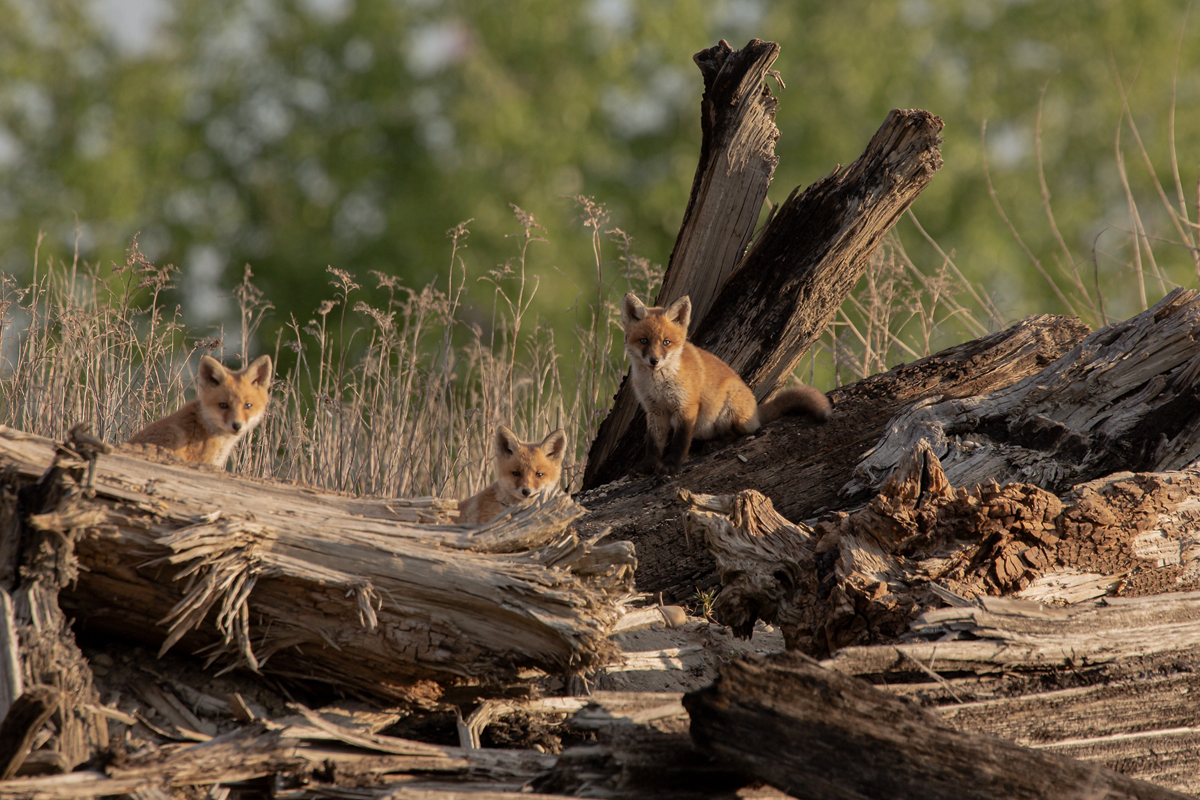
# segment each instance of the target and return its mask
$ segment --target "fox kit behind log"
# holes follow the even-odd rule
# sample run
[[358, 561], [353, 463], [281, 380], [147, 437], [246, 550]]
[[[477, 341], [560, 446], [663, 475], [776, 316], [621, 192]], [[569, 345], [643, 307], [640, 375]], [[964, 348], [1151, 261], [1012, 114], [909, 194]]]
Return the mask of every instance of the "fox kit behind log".
[[566, 433], [561, 429], [554, 431], [539, 443], [522, 443], [508, 427], [499, 425], [495, 436], [497, 480], [477, 494], [459, 503], [459, 523], [479, 524], [491, 521], [504, 509], [534, 495], [551, 493], [558, 490], [562, 464], [566, 449]]
[[234, 446], [259, 423], [267, 406], [272, 375], [272, 359], [264, 354], [242, 370], [231, 371], [209, 356], [202, 356], [197, 379], [198, 396], [175, 412], [146, 426], [129, 439], [130, 444], [157, 445], [188, 461], [206, 463], [220, 469], [224, 467]]
[[647, 416], [646, 456], [636, 469], [641, 472], [676, 473], [687, 458], [692, 439], [703, 440], [755, 433], [760, 427], [786, 414], [803, 413], [822, 423], [829, 418], [830, 404], [825, 395], [813, 387], [801, 386], [783, 390], [773, 399], [759, 406], [751, 390], [723, 360], [686, 340], [691, 311], [690, 297], [684, 296], [667, 307], [647, 307], [630, 292], [623, 300], [621, 312], [625, 331], [625, 348], [632, 362], [631, 377], [634, 390]]

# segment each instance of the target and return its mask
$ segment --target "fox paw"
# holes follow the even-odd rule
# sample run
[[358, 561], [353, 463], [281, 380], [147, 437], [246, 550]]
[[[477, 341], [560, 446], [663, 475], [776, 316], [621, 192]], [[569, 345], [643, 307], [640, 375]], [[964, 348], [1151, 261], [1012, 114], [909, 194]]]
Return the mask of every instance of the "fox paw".
[[645, 458], [634, 466], [633, 471], [638, 474], [649, 475], [660, 474], [664, 465], [659, 460], [651, 458]]

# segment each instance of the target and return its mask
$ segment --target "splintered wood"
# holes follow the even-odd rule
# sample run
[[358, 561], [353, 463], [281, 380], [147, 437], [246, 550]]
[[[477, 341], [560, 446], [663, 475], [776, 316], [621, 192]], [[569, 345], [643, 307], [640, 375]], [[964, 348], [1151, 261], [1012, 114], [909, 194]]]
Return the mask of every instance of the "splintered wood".
[[[76, 586], [62, 597], [63, 606], [87, 629], [155, 643], [162, 650], [181, 645], [215, 660], [298, 679], [348, 686], [365, 695], [395, 700], [437, 696], [439, 682], [504, 682], [526, 666], [566, 675], [606, 663], [616, 656], [607, 634], [621, 614], [620, 600], [631, 588], [634, 558], [628, 543], [579, 539], [568, 526], [584, 511], [563, 495], [478, 527], [424, 524], [448, 519], [451, 507], [434, 500], [363, 501], [171, 463], [155, 463], [118, 453], [99, 456], [91, 489], [69, 484], [63, 502], [29, 519], [34, 527], [73, 539], [79, 570]], [[0, 428], [0, 462], [15, 467], [5, 474], [12, 487], [39, 479], [52, 462], [53, 442]]]
[[874, 491], [919, 439], [930, 443], [952, 484], [968, 486], [989, 480], [1024, 482], [1055, 492], [1123, 470], [1149, 472], [1178, 470], [1200, 458], [1200, 406], [1194, 391], [1200, 372], [1200, 352], [1194, 340], [1200, 327], [1200, 291], [1176, 289], [1146, 312], [1092, 333], [1068, 353], [1037, 374], [992, 394], [944, 400], [935, 396], [894, 418], [889, 432], [859, 464], [845, 494]]
[[897, 640], [922, 610], [940, 605], [942, 596], [1026, 595], [1043, 601], [1113, 594], [1125, 596], [1200, 588], [1200, 538], [1194, 521], [1200, 505], [1200, 473], [1190, 470], [1172, 473], [1119, 474], [1078, 487], [1061, 498], [1029, 484], [984, 484], [968, 489], [951, 487], [928, 443], [921, 440], [865, 508], [809, 527], [780, 518], [767, 499], [752, 490], [728, 497], [683, 495], [691, 506], [687, 525], [715, 555], [725, 585], [715, 605], [719, 619], [747, 633], [757, 618], [781, 626], [788, 646], [821, 658], [843, 647]]

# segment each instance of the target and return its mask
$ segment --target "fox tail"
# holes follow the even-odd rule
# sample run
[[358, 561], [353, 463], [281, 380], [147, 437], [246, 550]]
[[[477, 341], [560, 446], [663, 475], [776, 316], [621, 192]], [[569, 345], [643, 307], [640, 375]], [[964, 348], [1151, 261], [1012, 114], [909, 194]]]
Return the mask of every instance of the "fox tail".
[[831, 410], [831, 404], [825, 394], [811, 386], [804, 385], [786, 389], [780, 392], [772, 399], [758, 406], [760, 424], [767, 424], [784, 415], [804, 414], [821, 423], [828, 420]]

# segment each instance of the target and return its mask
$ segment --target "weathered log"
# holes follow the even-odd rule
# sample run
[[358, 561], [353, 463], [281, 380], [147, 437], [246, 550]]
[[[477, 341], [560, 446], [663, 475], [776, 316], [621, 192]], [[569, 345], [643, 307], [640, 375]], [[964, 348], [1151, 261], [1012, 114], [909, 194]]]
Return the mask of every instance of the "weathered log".
[[[725, 360], [743, 377], [761, 403], [776, 392], [832, 318], [864, 272], [880, 240], [925, 187], [942, 164], [938, 147], [943, 124], [940, 118], [921, 110], [892, 110], [861, 156], [854, 162], [800, 192], [798, 186], [769, 223], [726, 282], [708, 315], [692, 315], [697, 320], [691, 340]], [[585, 490], [625, 475], [641, 451], [645, 427], [634, 422], [624, 431], [602, 428], [589, 453]]]
[[988, 484], [967, 489], [951, 487], [929, 445], [922, 440], [864, 509], [825, 521], [812, 528], [783, 519], [764, 496], [752, 490], [726, 497], [684, 494], [693, 507], [687, 518], [690, 532], [714, 554], [724, 585], [714, 607], [717, 618], [747, 636], [757, 618], [781, 626], [788, 647], [821, 657], [843, 647], [895, 641], [920, 612], [940, 605], [947, 591], [965, 597], [1028, 592], [1042, 600], [1055, 597], [1050, 585], [1062, 570], [1084, 570], [1099, 578], [1100, 593], [1133, 595], [1200, 587], [1200, 543], [1194, 536], [1195, 509], [1200, 502], [1200, 471], [1116, 476], [1081, 486], [1062, 499], [1028, 484]]
[[[356, 786], [375, 788], [359, 796], [366, 798], [383, 797], [397, 791], [396, 781], [407, 784], [413, 775], [439, 781], [449, 797], [455, 786], [484, 786], [515, 791], [550, 768], [555, 757], [533, 752], [493, 750], [463, 750], [385, 736], [365, 735], [332, 723], [303, 708], [295, 721], [261, 722], [199, 744], [169, 748], [150, 748], [118, 759], [101, 771], [85, 771], [66, 776], [0, 782], [0, 798], [63, 800], [104, 795], [168, 792], [169, 797], [182, 790], [200, 791], [209, 786], [246, 781], [273, 775], [291, 776], [298, 783], [312, 782], [307, 797], [351, 797]], [[327, 778], [324, 782], [312, 774], [319, 771]]]
[[1200, 373], [1200, 351], [1194, 344], [1200, 325], [1200, 291], [1176, 289], [1145, 313], [1096, 331], [1047, 368], [1006, 389], [980, 396], [929, 401], [912, 407], [893, 420], [889, 433], [862, 461], [844, 492], [860, 496], [875, 489], [917, 440], [930, 442], [951, 483], [968, 486], [987, 480], [1025, 482], [1053, 492], [1123, 470], [1152, 472], [1176, 470], [1200, 458], [1200, 397], [1194, 389]]
[[687, 732], [687, 716], [681, 704], [682, 694], [642, 692], [597, 692], [572, 719], [571, 726], [597, 732], [597, 741], [565, 750], [549, 772], [532, 782], [535, 790], [578, 797], [634, 799], [707, 798], [783, 799], [772, 787], [755, 786], [752, 779], [695, 751]]
[[1030, 749], [995, 738], [957, 731], [933, 714], [850, 676], [823, 668], [800, 654], [791, 653], [726, 663], [715, 685], [686, 695], [683, 701], [691, 716], [691, 736], [699, 749], [780, 789], [813, 800], [860, 797], [986, 799], [1043, 798], [1048, 797], [1181, 798], [1185, 795], [1047, 751]]
[[833, 418], [822, 427], [794, 417], [783, 419], [708, 456], [691, 459], [676, 480], [628, 479], [577, 496], [590, 510], [579, 527], [597, 532], [611, 527], [615, 536], [635, 542], [639, 554], [638, 589], [662, 594], [666, 602], [690, 600], [694, 590], [720, 586], [715, 563], [701, 541], [687, 538], [680, 521], [682, 509], [675, 497], [679, 486], [711, 494], [733, 493], [752, 485], [772, 500], [781, 513], [794, 520], [810, 519], [817, 514], [862, 503], [839, 496], [840, 489], [852, 478], [855, 463], [885, 435], [890, 420], [908, 406], [929, 396], [968, 397], [1000, 390], [1038, 372], [1075, 346], [1089, 330], [1075, 319], [1044, 316], [1027, 319], [1003, 331], [954, 347], [833, 391]]
[[[12, 702], [4, 708], [6, 722], [17, 726], [4, 734], [22, 738], [5, 742], [5, 773], [10, 776], [27, 760], [51, 769], [72, 769], [108, 743], [106, 720], [94, 711], [99, 701], [88, 665], [79, 650], [67, 619], [59, 607], [60, 591], [77, 577], [70, 536], [39, 529], [33, 520], [49, 509], [75, 503], [96, 447], [106, 447], [75, 428], [71, 432], [72, 445], [47, 451], [43, 480], [25, 485], [9, 481], [15, 471], [0, 467], [0, 523], [0, 554], [9, 561], [0, 566], [0, 665], [3, 669], [4, 696]], [[53, 725], [45, 728], [50, 734], [38, 753], [28, 753], [34, 737], [52, 716]]]
[[[741, 259], [750, 240], [778, 160], [773, 151], [779, 134], [773, 122], [777, 101], [764, 81], [779, 52], [779, 44], [753, 39], [741, 50], [734, 52], [724, 40], [692, 57], [702, 74], [705, 88], [701, 103], [701, 151], [687, 207], [655, 304], [663, 305], [689, 294], [693, 307], [692, 319], [698, 321], [709, 309], [725, 281]], [[621, 441], [621, 434], [641, 412], [631, 388], [622, 384], [591, 448], [584, 477], [584, 485], [596, 484], [596, 469], [609, 458], [614, 445]]]
[[1189, 699], [1200, 690], [1200, 676], [1193, 672], [1171, 675], [1145, 676], [1099, 685], [979, 702], [943, 706], [937, 710], [943, 719], [961, 730], [997, 736], [1025, 746], [1036, 747], [1081, 760], [1094, 761], [1132, 777], [1191, 794], [1200, 793], [1200, 770], [1196, 770], [1196, 754], [1200, 748], [1200, 709]]
[[978, 605], [937, 609], [925, 612], [913, 624], [909, 639], [921, 639], [885, 647], [844, 647], [823, 663], [833, 669], [855, 675], [896, 675], [931, 670], [941, 673], [990, 672], [999, 668], [1035, 670], [1086, 666], [1170, 653], [1191, 661], [1200, 651], [1200, 592], [1187, 592], [1131, 598], [1106, 598], [1067, 608], [1045, 606], [1014, 598], [979, 597]]
[[[34, 526], [72, 538], [81, 569], [76, 587], [61, 598], [83, 630], [136, 638], [168, 648], [181, 640], [189, 649], [208, 648], [208, 656], [298, 680], [312, 680], [353, 687], [368, 696], [409, 700], [441, 691], [433, 682], [510, 680], [522, 666], [568, 675], [615, 657], [606, 635], [621, 613], [619, 601], [631, 588], [634, 560], [628, 543], [579, 539], [567, 526], [584, 511], [564, 496], [537, 503], [483, 526], [424, 525], [399, 519], [437, 518], [445, 507], [434, 501], [361, 501], [264, 481], [247, 480], [184, 464], [156, 463], [121, 453], [99, 457], [92, 497], [76, 496], [72, 505], [33, 517]], [[8, 480], [34, 481], [50, 463], [54, 445], [39, 438], [0, 428], [0, 464], [10, 465]]]

